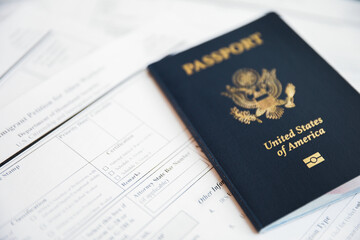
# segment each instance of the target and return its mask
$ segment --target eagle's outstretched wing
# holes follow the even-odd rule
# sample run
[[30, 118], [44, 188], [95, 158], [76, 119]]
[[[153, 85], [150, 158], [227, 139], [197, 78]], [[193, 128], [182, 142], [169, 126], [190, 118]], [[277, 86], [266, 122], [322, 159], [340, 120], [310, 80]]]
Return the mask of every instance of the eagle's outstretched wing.
[[228, 86], [226, 86], [226, 92], [222, 92], [221, 95], [231, 98], [235, 104], [243, 108], [250, 109], [256, 109], [257, 107], [257, 103], [253, 100], [251, 100], [246, 97], [246, 93], [241, 90], [241, 88], [235, 88]]
[[257, 104], [256, 103], [254, 100], [249, 100], [244, 93], [235, 93], [237, 94], [233, 94], [232, 99], [236, 105], [237, 105], [244, 108], [249, 109], [255, 109], [257, 108]]
[[264, 84], [266, 86], [268, 94], [272, 95], [274, 98], [278, 98], [281, 94], [282, 90], [282, 86], [281, 82], [277, 79], [276, 74], [276, 69], [272, 69], [270, 72], [265, 69], [262, 70], [262, 75], [259, 80], [258, 82], [258, 86], [261, 88]]

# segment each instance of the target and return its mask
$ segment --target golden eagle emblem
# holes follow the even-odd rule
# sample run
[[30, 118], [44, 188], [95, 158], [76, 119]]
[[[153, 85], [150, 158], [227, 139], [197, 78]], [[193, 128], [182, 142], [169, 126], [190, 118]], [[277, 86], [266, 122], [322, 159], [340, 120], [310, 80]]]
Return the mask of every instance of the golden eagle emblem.
[[226, 85], [226, 91], [221, 93], [222, 95], [231, 98], [236, 105], [246, 109], [256, 109], [255, 114], [251, 114], [249, 110], [241, 111], [235, 106], [231, 108], [230, 113], [234, 118], [243, 123], [249, 124], [253, 121], [257, 121], [259, 123], [263, 122], [258, 118], [265, 114], [266, 118], [271, 119], [280, 119], [284, 112], [283, 106], [286, 108], [291, 108], [295, 107], [294, 101], [295, 87], [292, 83], [287, 84], [285, 91], [286, 97], [285, 99], [278, 99], [282, 92], [282, 85], [276, 76], [276, 68], [269, 71], [263, 68], [261, 77], [255, 69], [243, 68], [238, 70], [233, 74], [232, 79], [234, 86]]

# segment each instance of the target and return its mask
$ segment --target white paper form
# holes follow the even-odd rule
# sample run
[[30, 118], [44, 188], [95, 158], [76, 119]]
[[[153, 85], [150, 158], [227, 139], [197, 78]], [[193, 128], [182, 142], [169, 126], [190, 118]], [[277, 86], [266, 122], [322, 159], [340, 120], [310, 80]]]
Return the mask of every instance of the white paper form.
[[[357, 240], [359, 235], [358, 226], [360, 214], [359, 195], [349, 198], [302, 218], [263, 234], [256, 234], [226, 187], [192, 139], [156, 85], [145, 72], [138, 74], [92, 105], [10, 162], [0, 168], [0, 190], [6, 197], [0, 198], [0, 239], [151, 239], [266, 239], [270, 240], [307, 239], [347, 239], [335, 236], [346, 236], [348, 240]], [[332, 238], [326, 238], [330, 234]]]
[[[80, 25], [75, 22], [69, 22], [66, 18], [62, 18], [54, 14], [48, 13], [42, 8], [30, 2], [23, 5], [9, 17], [5, 20], [14, 22], [24, 28], [28, 31], [46, 24], [48, 31], [46, 35], [24, 56], [1, 77], [0, 84], [0, 108], [1, 108], [12, 102], [26, 92], [38, 85], [44, 82], [52, 76], [69, 66], [78, 60], [92, 52], [100, 46], [104, 46], [114, 39], [103, 35], [98, 32]], [[8, 48], [6, 54], [2, 56], [5, 62], [9, 63], [8, 56], [12, 56], [16, 52], [13, 48]], [[3, 30], [10, 33], [11, 32], [5, 29]]]
[[146, 67], [151, 62], [166, 55], [172, 47], [176, 46], [180, 42], [165, 35], [141, 31], [122, 38], [110, 45], [76, 64], [74, 64], [66, 70], [48, 80], [23, 96], [0, 110], [0, 162], [2, 162], [70, 117], [92, 102], [135, 72]]
[[20, 11], [18, 11], [0, 22], [0, 84], [2, 84], [3, 80], [3, 76], [18, 64], [26, 55], [30, 54], [31, 50], [35, 48], [46, 36], [50, 31], [50, 27], [47, 22], [44, 22], [42, 17], [38, 15], [34, 15], [29, 11], [23, 9]]

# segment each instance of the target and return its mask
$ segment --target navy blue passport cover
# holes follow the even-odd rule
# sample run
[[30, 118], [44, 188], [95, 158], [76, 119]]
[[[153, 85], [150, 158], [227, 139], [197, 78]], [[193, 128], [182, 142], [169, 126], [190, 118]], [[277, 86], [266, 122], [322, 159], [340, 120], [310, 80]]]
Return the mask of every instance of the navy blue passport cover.
[[359, 94], [288, 26], [274, 13], [270, 13], [254, 22], [183, 52], [165, 58], [148, 66], [149, 70], [222, 178], [254, 226], [258, 231], [333, 189], [360, 175], [359, 146], [360, 99]]

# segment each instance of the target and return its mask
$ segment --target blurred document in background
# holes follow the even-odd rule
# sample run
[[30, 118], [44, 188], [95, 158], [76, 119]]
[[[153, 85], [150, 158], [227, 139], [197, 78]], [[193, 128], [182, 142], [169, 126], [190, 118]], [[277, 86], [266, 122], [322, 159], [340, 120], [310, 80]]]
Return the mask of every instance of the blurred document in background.
[[18, 11], [0, 23], [0, 37], [0, 84], [1, 83], [5, 74], [18, 63], [38, 45], [46, 36], [50, 32], [50, 28], [46, 22], [38, 15], [33, 15], [33, 13], [24, 9], [22, 11]]

